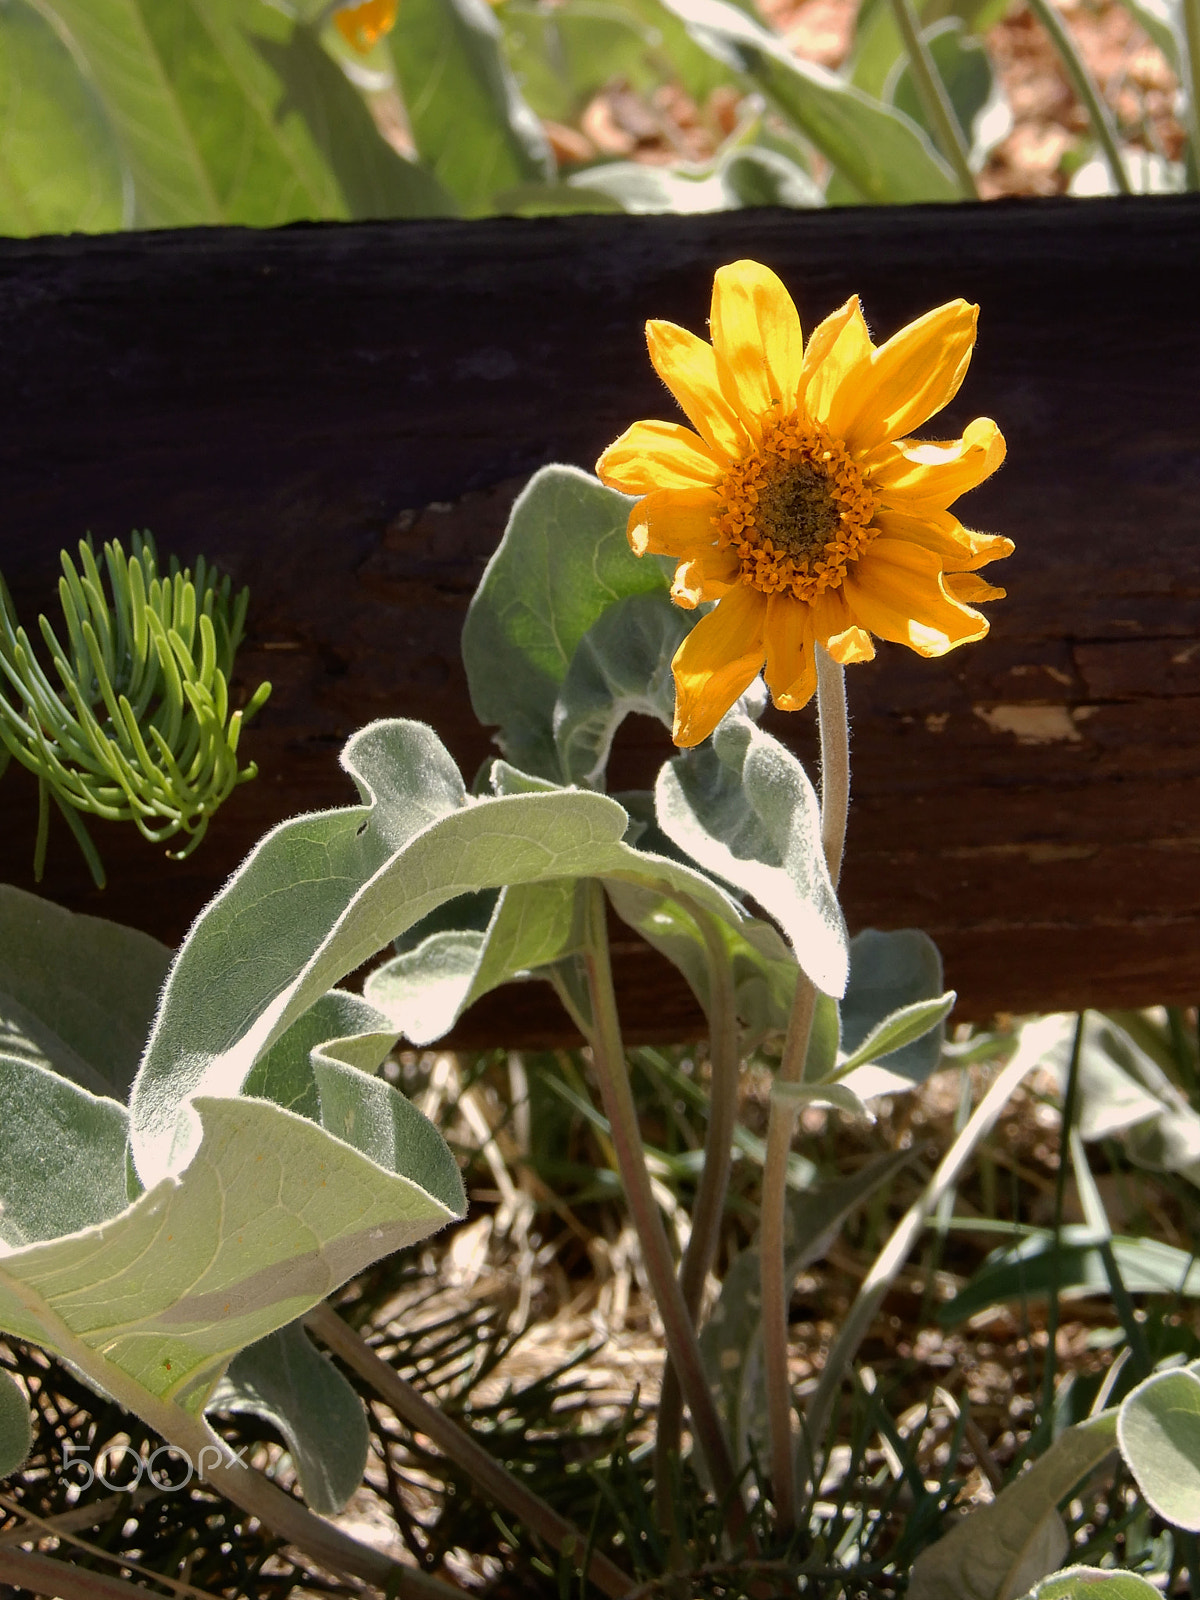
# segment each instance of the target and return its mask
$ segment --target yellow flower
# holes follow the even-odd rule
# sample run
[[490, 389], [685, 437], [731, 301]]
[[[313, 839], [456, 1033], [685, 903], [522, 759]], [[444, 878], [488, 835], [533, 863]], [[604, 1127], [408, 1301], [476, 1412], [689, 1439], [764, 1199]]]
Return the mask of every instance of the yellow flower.
[[874, 658], [873, 634], [932, 657], [985, 636], [989, 622], [970, 604], [1005, 594], [976, 575], [978, 568], [1013, 551], [1009, 538], [967, 531], [947, 507], [993, 472], [1004, 458], [1004, 441], [994, 422], [976, 418], [957, 441], [930, 444], [907, 437], [951, 401], [964, 378], [974, 343], [977, 308], [958, 300], [933, 310], [875, 348], [855, 296], [818, 326], [805, 345], [796, 308], [778, 276], [757, 262], [738, 261], [716, 272], [710, 316], [711, 345], [667, 321], [646, 324], [651, 361], [697, 431], [668, 422], [638, 421], [603, 453], [596, 470], [606, 485], [642, 497], [629, 516], [629, 540], [636, 554], [661, 553], [678, 562], [671, 597], [684, 608], [718, 602], [693, 628], [674, 657], [676, 745], [699, 744], [763, 668], [775, 705], [791, 711], [806, 705], [816, 689], [815, 643], [842, 665]]
[[363, 0], [363, 3], [344, 6], [334, 14], [334, 23], [347, 42], [360, 53], [365, 54], [394, 26], [399, 0]]

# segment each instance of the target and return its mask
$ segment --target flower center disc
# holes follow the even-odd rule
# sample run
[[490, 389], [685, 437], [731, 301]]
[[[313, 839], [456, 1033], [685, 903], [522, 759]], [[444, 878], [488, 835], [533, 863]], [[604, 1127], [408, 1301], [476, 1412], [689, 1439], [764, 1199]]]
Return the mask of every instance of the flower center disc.
[[845, 579], [846, 569], [878, 532], [870, 524], [878, 502], [842, 443], [830, 436], [822, 425], [794, 415], [768, 424], [761, 445], [727, 469], [721, 488], [722, 506], [715, 521], [723, 545], [735, 549], [741, 562], [741, 580], [767, 594], [786, 593], [808, 602]]
[[796, 561], [806, 562], [819, 554], [840, 529], [842, 513], [832, 494], [829, 478], [810, 461], [803, 458], [789, 465], [759, 488], [755, 519], [756, 530], [779, 550]]

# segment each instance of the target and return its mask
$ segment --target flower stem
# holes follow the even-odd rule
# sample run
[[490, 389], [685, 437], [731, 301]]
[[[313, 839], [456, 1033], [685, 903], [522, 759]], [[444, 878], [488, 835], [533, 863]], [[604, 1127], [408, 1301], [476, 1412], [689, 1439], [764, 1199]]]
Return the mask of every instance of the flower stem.
[[971, 1155], [988, 1132], [1020, 1081], [1037, 1061], [1033, 1055], [1020, 1051], [1001, 1072], [938, 1167], [926, 1189], [899, 1222], [865, 1279], [829, 1354], [805, 1413], [803, 1435], [806, 1442], [808, 1490], [815, 1481], [814, 1459], [816, 1445], [827, 1427], [835, 1395], [888, 1289], [910, 1253], [928, 1217], [955, 1184]]
[[640, 1242], [645, 1266], [662, 1321], [668, 1350], [716, 1496], [725, 1513], [730, 1534], [736, 1541], [748, 1541], [748, 1523], [729, 1448], [703, 1369], [697, 1339], [678, 1280], [661, 1216], [652, 1192], [637, 1113], [628, 1076], [612, 980], [608, 944], [606, 900], [601, 882], [589, 879], [585, 891], [586, 946], [584, 957], [592, 1016], [590, 1041], [604, 1108], [631, 1217]]
[[970, 168], [969, 155], [962, 130], [946, 89], [921, 30], [919, 20], [910, 0], [891, 0], [892, 11], [906, 50], [921, 103], [935, 133], [939, 146], [953, 168], [964, 198], [977, 199], [979, 195], [975, 177]]
[[577, 1527], [524, 1485], [482, 1447], [467, 1430], [437, 1408], [381, 1358], [326, 1302], [307, 1314], [306, 1325], [410, 1426], [427, 1437], [478, 1484], [483, 1493], [505, 1508], [556, 1551], [579, 1563], [604, 1594], [614, 1598], [626, 1594], [632, 1580], [601, 1552], [589, 1550], [587, 1538]]
[[1051, 39], [1077, 95], [1086, 110], [1095, 136], [1101, 147], [1118, 193], [1129, 194], [1132, 190], [1120, 151], [1117, 134], [1110, 110], [1103, 100], [1079, 49], [1061, 17], [1049, 0], [1030, 0], [1031, 9]]
[[[704, 938], [709, 976], [709, 1009], [710, 1103], [703, 1164], [691, 1221], [691, 1230], [679, 1274], [680, 1291], [693, 1328], [697, 1323], [704, 1286], [717, 1250], [727, 1194], [738, 1100], [739, 1043], [733, 975], [728, 953], [713, 918], [695, 906], [689, 907]], [[673, 1523], [671, 1458], [679, 1454], [682, 1417], [682, 1392], [673, 1362], [668, 1358], [664, 1371], [658, 1411], [655, 1445], [655, 1486], [661, 1527]]]
[[[778, 1527], [786, 1532], [795, 1525], [796, 1491], [792, 1434], [792, 1399], [788, 1365], [788, 1288], [785, 1271], [785, 1211], [788, 1161], [798, 1113], [796, 1103], [771, 1097], [761, 1205], [760, 1252], [764, 1372], [766, 1392], [771, 1480]], [[846, 832], [849, 797], [849, 732], [843, 668], [819, 645], [815, 646], [821, 757], [821, 837], [828, 871], [835, 888], [839, 878]], [[804, 971], [800, 969], [781, 1061], [775, 1081], [794, 1085], [802, 1080], [816, 1004], [816, 989]]]

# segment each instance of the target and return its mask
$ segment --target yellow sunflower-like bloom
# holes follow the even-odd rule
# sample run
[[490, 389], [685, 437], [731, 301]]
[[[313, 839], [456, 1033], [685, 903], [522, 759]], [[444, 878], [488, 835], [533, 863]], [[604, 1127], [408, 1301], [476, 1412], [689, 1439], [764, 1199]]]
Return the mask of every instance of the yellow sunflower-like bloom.
[[659, 421], [638, 421], [603, 453], [596, 470], [606, 485], [641, 497], [629, 516], [629, 540], [636, 554], [661, 553], [678, 562], [671, 597], [683, 608], [718, 602], [693, 628], [674, 657], [676, 745], [702, 742], [763, 668], [775, 706], [792, 711], [807, 704], [816, 689], [815, 643], [842, 665], [874, 658], [873, 634], [931, 657], [985, 636], [989, 622], [971, 603], [1005, 595], [976, 574], [980, 567], [1013, 551], [1010, 539], [966, 530], [947, 507], [993, 472], [1005, 457], [1005, 443], [994, 421], [976, 418], [957, 441], [932, 444], [907, 437], [954, 398], [974, 349], [977, 308], [959, 299], [931, 311], [876, 348], [854, 296], [819, 325], [805, 344], [796, 307], [776, 274], [754, 261], [738, 261], [716, 272], [710, 316], [711, 344], [666, 321], [646, 324], [651, 361], [695, 428]]
[[351, 46], [360, 53], [365, 54], [395, 25], [399, 0], [363, 0], [363, 3], [344, 6], [335, 13], [333, 20], [339, 31]]

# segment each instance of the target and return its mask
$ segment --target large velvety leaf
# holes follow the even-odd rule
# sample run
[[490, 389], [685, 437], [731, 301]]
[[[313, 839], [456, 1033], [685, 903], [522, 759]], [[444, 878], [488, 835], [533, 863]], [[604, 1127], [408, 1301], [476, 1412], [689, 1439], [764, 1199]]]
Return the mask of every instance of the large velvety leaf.
[[132, 221], [132, 198], [114, 131], [90, 82], [47, 18], [28, 0], [6, 0], [0, 7], [0, 234], [20, 236], [59, 232], [116, 230]]
[[[386, 1169], [322, 1127], [262, 1100], [202, 1099], [195, 1104], [203, 1135], [191, 1163], [180, 1175], [166, 1177], [115, 1217], [67, 1236], [14, 1249], [0, 1248], [0, 1329], [75, 1362], [119, 1399], [135, 1389], [198, 1413], [231, 1355], [295, 1319], [372, 1261], [428, 1235], [465, 1211], [465, 1201], [454, 1160], [431, 1125], [388, 1084], [354, 1073], [362, 1087], [390, 1093], [401, 1119], [417, 1119], [439, 1145], [408, 1138], [403, 1161]], [[375, 1120], [364, 1102], [360, 1121]]]
[[167, 947], [142, 932], [103, 919], [72, 913], [43, 898], [0, 884], [0, 1053], [41, 1065], [96, 1093], [125, 1102], [148, 1034], [171, 956]]
[[18, 1248], [33, 1241], [48, 1239], [102, 1222], [125, 1208], [129, 1197], [126, 1184], [127, 1112], [113, 1099], [95, 1095], [51, 1071], [27, 1061], [0, 1055], [0, 1247]]
[[673, 722], [674, 684], [670, 662], [693, 621], [662, 593], [629, 596], [612, 604], [580, 639], [561, 684], [553, 713], [553, 727], [563, 781], [601, 788], [614, 734], [625, 717], [637, 713], [655, 717], [669, 729]]
[[1118, 1416], [1118, 1439], [1123, 1457], [1148, 1504], [1167, 1521], [1190, 1532], [1200, 1532], [1200, 1379], [1193, 1370], [1175, 1369], [1152, 1374], [1126, 1397]]
[[389, 40], [396, 74], [403, 95], [416, 147], [422, 158], [468, 215], [486, 212], [493, 196], [518, 184], [553, 178], [553, 157], [539, 121], [523, 99], [501, 50], [498, 26], [485, 0], [403, 0]]
[[629, 819], [618, 802], [599, 794], [562, 789], [471, 799], [448, 753], [427, 726], [397, 721], [372, 724], [349, 741], [342, 759], [364, 798], [362, 804], [285, 822], [269, 833], [193, 926], [172, 968], [131, 1100], [131, 1145], [140, 1176], [147, 1186], [188, 1163], [200, 1130], [186, 1102], [198, 1095], [237, 1095], [258, 1058], [327, 990], [438, 906], [460, 895], [487, 888], [581, 877], [643, 882], [683, 895], [739, 927], [749, 920], [741, 908], [705, 876], [681, 864], [631, 848], [622, 841]]
[[[943, 1021], [953, 1002], [944, 998], [942, 962], [935, 943], [920, 930], [906, 929], [887, 932], [865, 928], [851, 941], [849, 981], [840, 1007], [842, 1060], [839, 1077], [851, 1066], [855, 1077], [844, 1079], [861, 1097], [907, 1089], [929, 1077], [939, 1064], [944, 1041]], [[919, 1012], [910, 1009], [924, 1004], [932, 1008]]]
[[439, 932], [372, 972], [363, 988], [367, 999], [392, 1020], [409, 1042], [420, 1047], [441, 1038], [475, 1000], [519, 974], [547, 966], [581, 947], [582, 937], [575, 882], [567, 880], [512, 885], [501, 892], [488, 928], [482, 933], [467, 929]]
[[[786, 1030], [798, 969], [790, 950], [771, 924], [751, 920], [739, 928], [725, 921], [716, 925], [732, 969], [744, 1053], [768, 1035]], [[608, 896], [619, 916], [680, 970], [707, 1015], [710, 1007], [710, 979], [705, 940], [696, 919], [686, 907], [649, 886], [613, 881], [608, 884]]]
[[132, 189], [135, 223], [150, 227], [230, 222], [272, 226], [297, 219], [440, 213], [452, 208], [435, 183], [400, 158], [376, 133], [360, 96], [320, 49], [313, 35], [265, 0], [43, 0], [43, 7], [84, 67], [106, 117]]
[[578, 643], [608, 607], [626, 596], [667, 591], [667, 581], [657, 561], [635, 557], [627, 544], [626, 527], [631, 499], [603, 487], [595, 478], [571, 467], [551, 466], [535, 474], [514, 505], [503, 540], [488, 565], [470, 606], [463, 632], [462, 648], [474, 712], [481, 723], [498, 727], [497, 741], [508, 760], [526, 771], [555, 781], [561, 776], [553, 726], [555, 703]]
[[[1154, 1170], [1179, 1172], [1194, 1183], [1200, 1183], [1200, 1116], [1162, 1068], [1115, 1019], [1096, 1011], [1085, 1013], [1078, 1066], [1079, 1130], [1086, 1141], [1119, 1136], [1131, 1159]], [[1065, 1082], [1074, 1041], [1076, 1018], [1066, 1014], [1025, 1025], [1023, 1037], [1034, 1027], [1044, 1040], [1043, 1061]]]
[[656, 812], [661, 830], [702, 867], [754, 898], [784, 929], [801, 966], [821, 991], [840, 997], [848, 977], [848, 939], [820, 842], [819, 807], [814, 790], [798, 760], [781, 743], [759, 729], [752, 720], [735, 709], [721, 721], [710, 742], [673, 759], [660, 770], [655, 792]]
[[1158, 1600], [1160, 1591], [1145, 1578], [1131, 1571], [1073, 1566], [1044, 1578], [1030, 1593], [1030, 1600]]
[[33, 1439], [30, 1409], [27, 1398], [15, 1381], [6, 1371], [0, 1368], [0, 1481], [19, 1469], [29, 1453]]
[[208, 1410], [260, 1416], [278, 1429], [288, 1446], [307, 1504], [319, 1514], [331, 1516], [342, 1510], [362, 1480], [371, 1439], [364, 1408], [355, 1390], [336, 1367], [316, 1351], [300, 1323], [291, 1323], [243, 1350], [233, 1359], [212, 1397]]
[[880, 204], [960, 199], [956, 180], [923, 131], [903, 115], [821, 68], [796, 58], [784, 41], [727, 0], [663, 0], [686, 23], [693, 38], [731, 68], [752, 78], [778, 111], [788, 118], [856, 189], [860, 199]]
[[320, 1120], [320, 1096], [315, 1066], [339, 1060], [367, 1073], [374, 1073], [398, 1038], [398, 1032], [385, 1016], [357, 995], [334, 988], [301, 1014], [255, 1063], [241, 1085], [242, 1094], [268, 1099], [311, 1120]]
[[943, 1538], [923, 1552], [914, 1563], [908, 1593], [912, 1600], [1018, 1600], [1036, 1583], [1059, 1567], [1069, 1547], [1066, 1531], [1055, 1507], [1115, 1448], [1116, 1414], [1108, 1413], [1063, 1431], [1027, 1471], [1006, 1486], [993, 1501], [970, 1513]]

